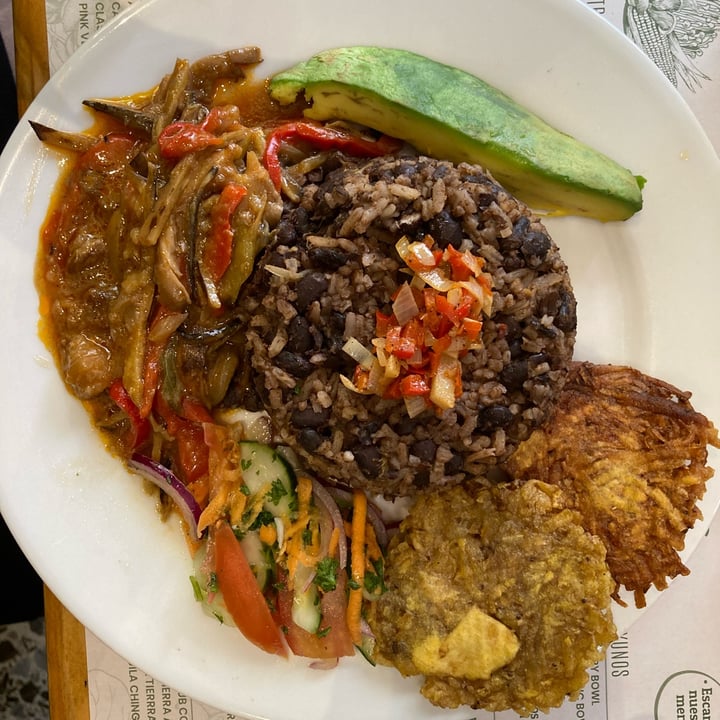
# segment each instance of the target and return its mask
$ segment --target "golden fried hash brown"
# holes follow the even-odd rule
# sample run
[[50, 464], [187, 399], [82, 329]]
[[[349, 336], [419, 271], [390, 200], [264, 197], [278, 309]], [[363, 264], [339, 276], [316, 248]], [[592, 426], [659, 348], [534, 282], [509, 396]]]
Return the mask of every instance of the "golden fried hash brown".
[[637, 607], [645, 606], [645, 592], [653, 585], [664, 590], [668, 579], [689, 572], [676, 552], [682, 549], [686, 532], [702, 514], [695, 503], [703, 496], [706, 482], [714, 473], [706, 464], [709, 445], [720, 446], [717, 431], [708, 419], [694, 410], [689, 401], [690, 394], [629, 367], [574, 363], [553, 415], [521, 445], [508, 464], [507, 471], [518, 480], [537, 479], [562, 487], [570, 507], [582, 513], [584, 527], [603, 541], [607, 549], [607, 562], [616, 584], [614, 597], [623, 604], [618, 596], [620, 585], [633, 593]]
[[421, 493], [390, 545], [386, 560], [386, 592], [373, 606], [369, 620], [377, 639], [379, 661], [392, 664], [404, 675], [425, 675], [422, 693], [434, 704], [450, 708], [464, 704], [493, 711], [512, 709], [521, 714], [560, 705], [568, 694], [577, 694], [587, 681], [586, 669], [598, 661], [616, 634], [610, 610], [613, 582], [606, 567], [603, 543], [583, 530], [577, 513], [567, 509], [560, 488], [532, 481], [522, 485], [508, 484], [487, 488], [459, 486]]

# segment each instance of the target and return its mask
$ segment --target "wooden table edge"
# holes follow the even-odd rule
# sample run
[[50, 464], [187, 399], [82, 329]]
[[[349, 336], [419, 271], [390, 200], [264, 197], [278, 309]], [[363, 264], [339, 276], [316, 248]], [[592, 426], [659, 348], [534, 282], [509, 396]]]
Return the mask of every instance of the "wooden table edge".
[[[84, 626], [64, 607], [46, 585], [44, 591], [44, 605], [50, 715], [53, 720], [90, 720], [88, 688], [87, 653]], [[12, 6], [18, 115], [22, 116], [32, 101], [48, 80], [50, 76], [45, 0], [12, 0]]]
[[12, 0], [13, 27], [15, 50], [15, 65], [18, 112], [21, 117], [29, 105], [48, 80], [50, 75], [45, 0]]
[[46, 643], [50, 715], [53, 720], [90, 720], [87, 658], [84, 626], [65, 608], [45, 585], [44, 592]]

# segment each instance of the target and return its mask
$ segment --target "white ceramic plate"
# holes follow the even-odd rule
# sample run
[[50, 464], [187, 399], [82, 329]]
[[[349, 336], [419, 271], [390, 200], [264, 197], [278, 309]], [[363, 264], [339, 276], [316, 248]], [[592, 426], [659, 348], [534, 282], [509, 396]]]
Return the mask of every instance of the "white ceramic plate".
[[[606, 225], [575, 219], [556, 219], [548, 223], [570, 267], [579, 302], [577, 358], [629, 364], [694, 392], [695, 407], [720, 421], [720, 386], [715, 369], [720, 346], [714, 315], [720, 304], [718, 228], [720, 224], [720, 167], [711, 146], [686, 106], [653, 66], [620, 35], [582, 3], [569, 0], [458, 0], [442, 3], [424, 0], [366, 0], [361, 4], [341, 4], [333, 0], [263, 0], [149, 0], [135, 6], [80, 50], [53, 78], [28, 111], [28, 117], [62, 129], [81, 130], [90, 122], [80, 103], [84, 97], [122, 95], [150, 87], [171, 68], [176, 55], [194, 59], [207, 53], [252, 43], [262, 46], [266, 59], [264, 70], [268, 75], [329, 46], [376, 44], [409, 48], [476, 72], [566, 131], [598, 147], [648, 179], [645, 210], [627, 223]], [[0, 160], [0, 319], [1, 325], [0, 508], [22, 547], [50, 588], [89, 629], [123, 656], [167, 684], [205, 702], [236, 713], [275, 720], [337, 718], [468, 717], [468, 711], [439, 712], [419, 697], [416, 680], [403, 680], [391, 669], [373, 669], [359, 658], [343, 661], [338, 669], [324, 673], [262, 654], [231, 630], [204, 616], [192, 598], [188, 577], [191, 565], [177, 526], [160, 523], [140, 483], [104, 452], [80, 405], [67, 394], [36, 331], [38, 302], [32, 279], [38, 235], [58, 171], [57, 157], [38, 143], [23, 120]], [[720, 498], [719, 481], [712, 483], [703, 507], [709, 520]], [[618, 624], [625, 628], [635, 613], [617, 609]], [[689, 535], [688, 553], [703, 534], [700, 527]]]

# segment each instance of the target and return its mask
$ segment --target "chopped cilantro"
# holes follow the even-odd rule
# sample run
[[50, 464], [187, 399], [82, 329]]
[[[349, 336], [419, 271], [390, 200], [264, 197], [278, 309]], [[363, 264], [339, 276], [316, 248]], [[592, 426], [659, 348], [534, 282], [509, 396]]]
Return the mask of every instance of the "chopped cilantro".
[[293, 493], [293, 494], [288, 503], [289, 510], [293, 513], [297, 513], [299, 505], [298, 504], [298, 500], [297, 495]]
[[356, 590], [361, 588], [360, 584], [355, 580], [349, 577], [348, 582], [348, 587], [353, 590]]
[[317, 637], [322, 638], [326, 636], [330, 633], [331, 629], [330, 625], [323, 628], [319, 628], [317, 632], [316, 633]]
[[255, 530], [259, 529], [262, 525], [269, 525], [274, 523], [274, 517], [272, 513], [266, 510], [260, 511], [248, 530]]
[[208, 592], [218, 592], [218, 585], [217, 576], [215, 572], [211, 572], [209, 576], [208, 584], [207, 588]]
[[244, 484], [240, 486], [240, 490], [243, 495], [248, 496], [252, 493], [251, 492], [248, 486]]
[[252, 465], [254, 460], [246, 458], [242, 458], [241, 461], [241, 468], [243, 471], [247, 471]]
[[326, 557], [317, 562], [316, 569], [315, 583], [322, 592], [328, 592], [334, 590], [337, 584], [337, 580], [338, 562], [336, 558]]
[[381, 594], [385, 592], [386, 588], [384, 581], [384, 567], [382, 557], [372, 562], [375, 572], [376, 573], [366, 572], [364, 578], [364, 584], [365, 588], [368, 592]]
[[193, 590], [193, 594], [196, 601], [201, 602], [203, 599], [203, 593], [200, 584], [195, 576], [190, 576], [190, 580]]
[[312, 544], [312, 529], [308, 526], [303, 529], [302, 534], [302, 541], [305, 546]]
[[266, 496], [274, 505], [278, 505], [280, 501], [284, 496], [288, 495], [288, 491], [280, 477], [273, 479], [271, 487]]

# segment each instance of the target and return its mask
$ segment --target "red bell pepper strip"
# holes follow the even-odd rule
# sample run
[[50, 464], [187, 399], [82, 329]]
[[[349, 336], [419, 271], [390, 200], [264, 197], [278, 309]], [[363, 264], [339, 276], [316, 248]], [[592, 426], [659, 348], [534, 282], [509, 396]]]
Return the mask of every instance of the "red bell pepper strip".
[[232, 217], [238, 205], [247, 193], [246, 187], [237, 183], [229, 183], [224, 186], [216, 203], [211, 212], [210, 230], [203, 253], [203, 259], [204, 265], [212, 280], [217, 283], [227, 270], [232, 260], [233, 240]]
[[169, 159], [179, 159], [190, 153], [220, 144], [222, 140], [206, 130], [200, 125], [180, 121], [167, 126], [161, 133], [158, 139], [158, 143], [162, 156]]
[[429, 395], [430, 391], [430, 387], [425, 379], [426, 378], [419, 374], [410, 374], [403, 377], [399, 383], [399, 388], [400, 392], [403, 397], [422, 396]]
[[116, 378], [111, 384], [108, 389], [108, 393], [111, 399], [125, 412], [129, 419], [131, 424], [131, 432], [132, 448], [138, 448], [148, 437], [151, 429], [149, 420], [141, 416], [140, 410], [135, 404], [123, 384], [121, 378]]
[[387, 352], [397, 357], [397, 358], [406, 360], [413, 357], [416, 349], [416, 345], [413, 339], [409, 337], [403, 337], [401, 333], [402, 329], [399, 325], [394, 325], [388, 329], [385, 337], [386, 343], [386, 348]]
[[211, 109], [209, 113], [202, 122], [198, 123], [179, 121], [169, 124], [163, 129], [158, 138], [158, 143], [162, 157], [170, 159], [179, 159], [190, 153], [210, 147], [222, 144], [223, 140], [214, 134], [222, 125], [222, 107], [216, 107]]
[[329, 127], [305, 121], [298, 121], [284, 124], [274, 129], [267, 139], [263, 162], [274, 185], [279, 190], [281, 186], [281, 167], [278, 154], [281, 143], [285, 141], [304, 140], [322, 149], [336, 149], [357, 157], [377, 157], [395, 152], [401, 147], [402, 141], [384, 135], [375, 141], [364, 138], [346, 129]]

